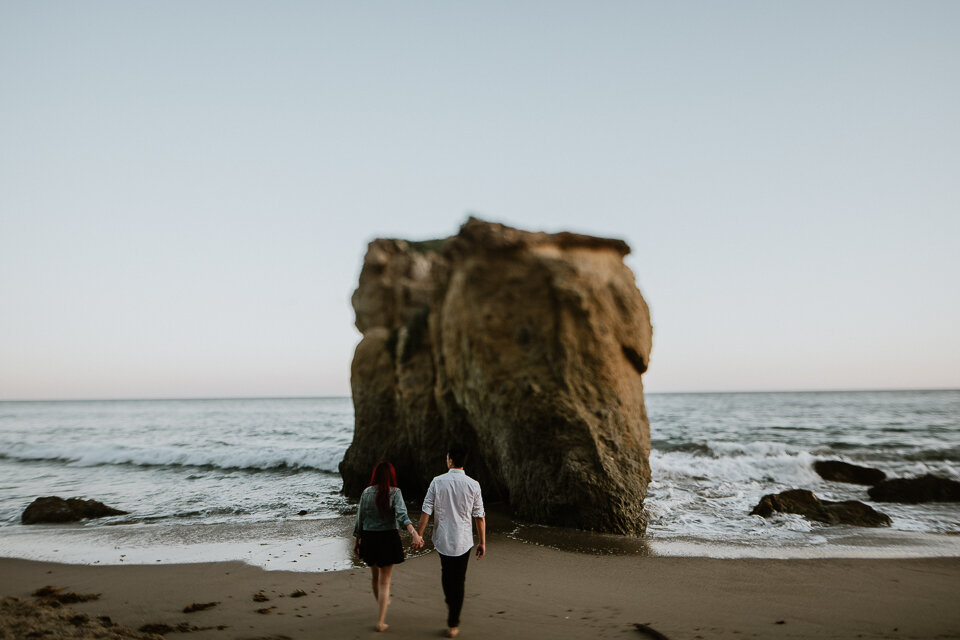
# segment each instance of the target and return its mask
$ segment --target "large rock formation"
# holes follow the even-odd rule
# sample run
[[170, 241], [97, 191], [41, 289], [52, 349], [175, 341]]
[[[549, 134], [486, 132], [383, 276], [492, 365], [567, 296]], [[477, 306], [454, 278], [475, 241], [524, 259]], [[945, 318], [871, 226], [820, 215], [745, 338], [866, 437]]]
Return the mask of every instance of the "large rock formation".
[[623, 258], [630, 250], [624, 242], [569, 233], [531, 233], [471, 218], [451, 239], [418, 243], [380, 238], [370, 243], [353, 301], [357, 327], [364, 335], [355, 352], [351, 377], [356, 420], [354, 440], [340, 466], [346, 495], [358, 496], [378, 459], [390, 459], [398, 469], [400, 485], [408, 499], [423, 495], [432, 477], [445, 471], [446, 443], [458, 440], [472, 451], [465, 470], [481, 482], [486, 500], [507, 502], [517, 516], [535, 522], [631, 534], [644, 530], [642, 508], [649, 477], [649, 431], [641, 379], [650, 359], [651, 331], [648, 309]]

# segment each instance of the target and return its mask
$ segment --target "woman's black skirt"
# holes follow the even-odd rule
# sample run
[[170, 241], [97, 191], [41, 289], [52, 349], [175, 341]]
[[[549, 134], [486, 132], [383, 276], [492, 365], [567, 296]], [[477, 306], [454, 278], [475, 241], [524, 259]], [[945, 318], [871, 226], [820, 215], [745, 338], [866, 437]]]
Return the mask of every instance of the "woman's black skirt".
[[367, 565], [379, 567], [402, 563], [405, 559], [401, 540], [397, 528], [386, 531], [362, 531], [360, 542], [360, 557]]

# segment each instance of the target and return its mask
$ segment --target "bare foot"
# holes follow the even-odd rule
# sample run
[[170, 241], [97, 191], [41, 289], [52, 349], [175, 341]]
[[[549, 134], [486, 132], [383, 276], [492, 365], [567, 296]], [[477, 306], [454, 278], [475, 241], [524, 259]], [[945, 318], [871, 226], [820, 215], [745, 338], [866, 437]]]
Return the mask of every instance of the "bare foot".
[[389, 625], [385, 623], [378, 623], [376, 629], [378, 632], [382, 632], [386, 631], [389, 627]]
[[459, 633], [458, 627], [452, 627], [446, 630], [444, 636], [450, 638], [454, 638], [458, 637]]

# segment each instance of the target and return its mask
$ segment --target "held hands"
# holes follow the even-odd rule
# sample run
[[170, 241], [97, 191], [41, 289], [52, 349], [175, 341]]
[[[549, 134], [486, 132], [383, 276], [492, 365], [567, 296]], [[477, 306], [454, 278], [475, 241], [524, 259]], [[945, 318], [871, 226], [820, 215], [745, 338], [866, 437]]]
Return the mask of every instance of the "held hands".
[[415, 530], [412, 534], [412, 541], [411, 545], [412, 549], [421, 549], [424, 545], [424, 541], [422, 537]]
[[354, 554], [358, 556], [360, 555], [360, 541], [358, 538], [354, 538], [353, 551]]

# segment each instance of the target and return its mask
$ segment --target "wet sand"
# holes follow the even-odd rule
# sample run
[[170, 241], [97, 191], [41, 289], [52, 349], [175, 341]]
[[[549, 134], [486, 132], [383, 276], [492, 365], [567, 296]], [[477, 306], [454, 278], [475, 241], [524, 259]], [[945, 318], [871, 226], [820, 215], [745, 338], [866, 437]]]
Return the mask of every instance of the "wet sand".
[[[960, 638], [960, 558], [771, 560], [649, 557], [641, 555], [595, 555], [562, 551], [495, 536], [490, 540], [488, 557], [470, 562], [461, 638], [647, 638], [633, 623], [645, 623], [671, 639], [730, 638]], [[153, 623], [213, 628], [166, 636], [186, 640], [260, 638], [384, 638], [374, 631], [376, 612], [366, 569], [315, 573], [268, 571], [238, 562], [178, 565], [82, 566], [0, 558], [0, 595], [27, 599], [39, 587], [51, 585], [82, 593], [100, 593], [98, 600], [68, 605], [90, 616], [104, 616], [133, 629]], [[396, 568], [386, 637], [407, 638], [441, 637], [445, 614], [436, 555], [409, 559]], [[218, 602], [216, 606], [194, 613], [182, 613], [188, 604]], [[268, 600], [253, 600], [261, 592]], [[298, 589], [306, 595], [291, 598]]]

